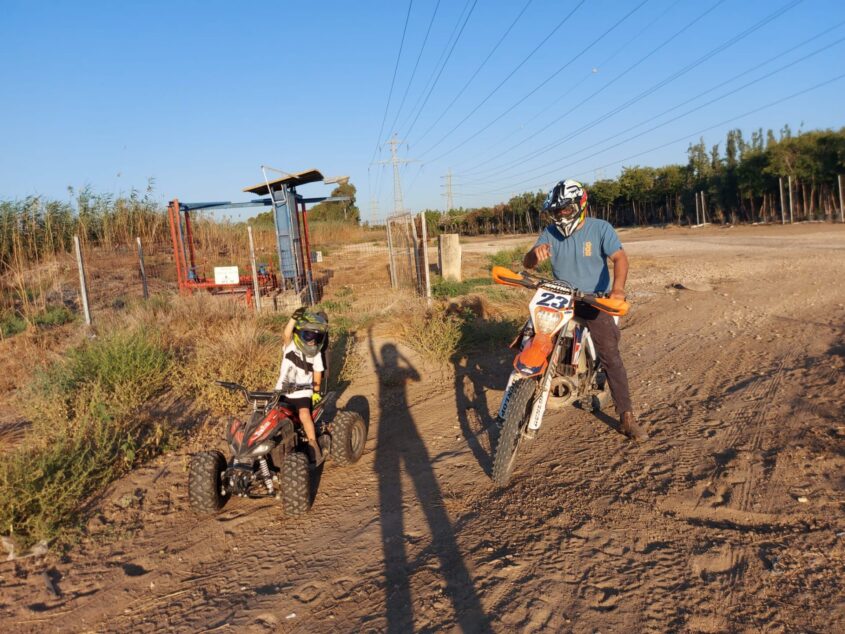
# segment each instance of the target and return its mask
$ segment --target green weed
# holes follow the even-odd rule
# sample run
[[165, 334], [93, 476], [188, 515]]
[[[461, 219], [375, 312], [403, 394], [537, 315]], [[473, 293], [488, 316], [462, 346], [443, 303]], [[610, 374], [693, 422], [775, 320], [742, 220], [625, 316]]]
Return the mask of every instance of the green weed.
[[500, 250], [495, 253], [488, 255], [488, 260], [492, 266], [502, 266], [512, 268], [515, 266], [519, 267], [526, 252], [526, 249], [522, 247], [515, 247], [513, 248]]
[[437, 276], [432, 282], [431, 288], [433, 297], [440, 299], [444, 299], [464, 295], [470, 292], [478, 286], [488, 286], [493, 283], [489, 277], [479, 278], [473, 278], [459, 282], [451, 280], [445, 280]]
[[172, 357], [155, 334], [144, 330], [113, 332], [73, 350], [62, 360], [41, 371], [21, 402], [33, 422], [26, 440], [6, 455], [0, 465], [0, 533], [11, 535], [23, 548], [39, 540], [64, 539], [85, 522], [86, 509], [96, 492], [137, 463], [163, 450], [171, 437], [170, 430], [158, 423], [143, 423], [137, 413], [138, 408], [166, 385]]
[[10, 337], [24, 331], [26, 328], [26, 321], [16, 313], [11, 311], [7, 311], [0, 314], [0, 337], [5, 338]]

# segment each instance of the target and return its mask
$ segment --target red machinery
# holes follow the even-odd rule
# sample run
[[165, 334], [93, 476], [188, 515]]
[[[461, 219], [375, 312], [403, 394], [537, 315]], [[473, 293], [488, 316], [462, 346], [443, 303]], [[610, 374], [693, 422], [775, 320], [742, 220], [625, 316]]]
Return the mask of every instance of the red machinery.
[[[213, 293], [244, 293], [248, 305], [252, 305], [255, 287], [252, 276], [239, 274], [237, 283], [219, 283], [206, 277], [197, 269], [191, 221], [190, 207], [179, 203], [178, 199], [174, 199], [168, 206], [168, 216], [173, 246], [179, 292], [184, 293], [203, 290]], [[256, 269], [258, 288], [263, 295], [279, 289], [278, 276], [268, 265], [259, 265]]]

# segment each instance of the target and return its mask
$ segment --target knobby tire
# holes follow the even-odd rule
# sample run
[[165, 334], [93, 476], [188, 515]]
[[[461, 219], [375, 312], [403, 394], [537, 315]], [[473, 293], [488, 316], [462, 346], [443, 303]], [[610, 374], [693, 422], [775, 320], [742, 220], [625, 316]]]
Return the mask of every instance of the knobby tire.
[[221, 474], [226, 468], [226, 461], [223, 455], [218, 451], [208, 451], [195, 454], [191, 459], [188, 484], [189, 504], [196, 513], [211, 514], [220, 510], [230, 496], [222, 494], [222, 485]]
[[529, 379], [524, 379], [514, 383], [511, 387], [512, 392], [505, 413], [505, 417], [494, 457], [492, 476], [494, 482], [500, 486], [505, 486], [510, 479], [516, 460], [516, 456], [522, 435], [523, 428], [527, 421], [536, 387], [536, 381]]

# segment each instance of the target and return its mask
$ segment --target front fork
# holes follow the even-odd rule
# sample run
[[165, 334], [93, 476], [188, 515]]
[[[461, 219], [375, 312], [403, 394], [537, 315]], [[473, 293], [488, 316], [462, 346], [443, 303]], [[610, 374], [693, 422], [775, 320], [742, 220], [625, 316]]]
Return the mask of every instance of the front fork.
[[[540, 392], [538, 397], [534, 399], [527, 429], [527, 435], [533, 437], [541, 426], [551, 388], [552, 383], [562, 351], [563, 343], [566, 338], [562, 336], [558, 336], [551, 354], [546, 371], [540, 382]], [[515, 370], [512, 371], [507, 384], [498, 415], [499, 420], [504, 420], [511, 394], [511, 388], [515, 380], [521, 375]]]

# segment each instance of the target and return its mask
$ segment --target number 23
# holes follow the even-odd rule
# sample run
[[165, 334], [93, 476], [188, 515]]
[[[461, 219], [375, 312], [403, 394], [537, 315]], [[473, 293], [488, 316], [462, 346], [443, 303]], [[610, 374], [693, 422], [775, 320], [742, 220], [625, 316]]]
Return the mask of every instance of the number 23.
[[537, 301], [537, 305], [546, 306], [557, 309], [562, 309], [568, 304], [568, 298], [563, 295], [556, 295], [552, 293], [542, 292], [540, 300]]

